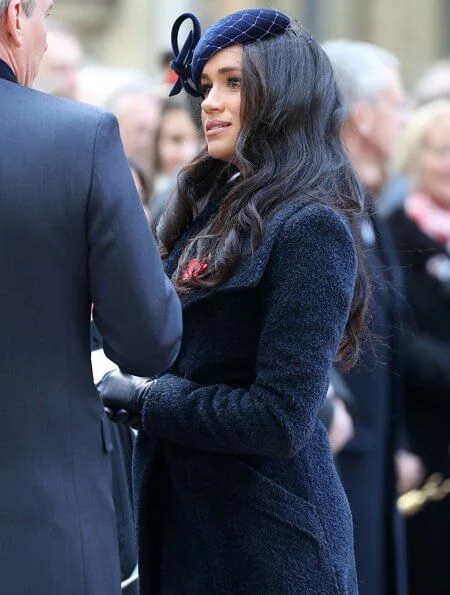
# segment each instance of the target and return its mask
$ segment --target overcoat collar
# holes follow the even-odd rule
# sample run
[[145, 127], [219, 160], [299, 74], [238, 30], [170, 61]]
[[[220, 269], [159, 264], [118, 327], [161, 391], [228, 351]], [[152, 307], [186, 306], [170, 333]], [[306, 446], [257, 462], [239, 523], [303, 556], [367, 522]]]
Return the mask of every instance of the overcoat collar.
[[[263, 275], [275, 241], [284, 223], [295, 213], [308, 204], [296, 202], [286, 206], [267, 223], [262, 242], [255, 251], [244, 254], [238, 263], [236, 268], [229, 278], [219, 286], [213, 289], [207, 288], [197, 289], [180, 297], [181, 303], [184, 311], [196, 303], [225, 292], [254, 287], [259, 283]], [[199, 232], [212, 214], [208, 207], [181, 237], [164, 263], [166, 272], [172, 278], [176, 272], [177, 264], [187, 240]]]
[[0, 59], [0, 79], [4, 79], [9, 81], [11, 82], [18, 83], [18, 81], [16, 76], [12, 69], [7, 63]]

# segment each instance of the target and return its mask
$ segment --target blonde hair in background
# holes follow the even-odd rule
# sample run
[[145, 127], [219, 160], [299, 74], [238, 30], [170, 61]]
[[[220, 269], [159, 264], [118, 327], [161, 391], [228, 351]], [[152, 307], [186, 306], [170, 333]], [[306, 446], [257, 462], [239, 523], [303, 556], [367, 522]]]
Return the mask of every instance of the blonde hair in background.
[[414, 111], [400, 139], [396, 157], [394, 161], [394, 171], [398, 172], [406, 176], [415, 189], [421, 184], [420, 176], [419, 159], [421, 151], [424, 145], [426, 135], [434, 122], [439, 119], [445, 117], [450, 120], [450, 100], [441, 99], [432, 102]]

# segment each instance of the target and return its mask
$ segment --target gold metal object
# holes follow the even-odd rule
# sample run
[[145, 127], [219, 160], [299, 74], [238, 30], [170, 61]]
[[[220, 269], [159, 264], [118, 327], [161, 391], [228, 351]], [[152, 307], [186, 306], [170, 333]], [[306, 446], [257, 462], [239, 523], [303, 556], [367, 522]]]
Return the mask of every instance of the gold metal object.
[[405, 516], [412, 516], [419, 512], [429, 502], [436, 502], [441, 500], [450, 494], [450, 479], [443, 479], [442, 473], [434, 473], [426, 481], [422, 488], [411, 490], [400, 496], [397, 501], [398, 510]]

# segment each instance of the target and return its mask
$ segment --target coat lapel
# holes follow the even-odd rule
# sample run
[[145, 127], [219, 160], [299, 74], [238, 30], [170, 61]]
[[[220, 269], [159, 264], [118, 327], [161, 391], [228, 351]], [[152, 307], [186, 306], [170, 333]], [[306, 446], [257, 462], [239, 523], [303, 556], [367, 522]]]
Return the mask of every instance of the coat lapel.
[[[212, 289], [205, 288], [193, 291], [179, 297], [184, 311], [196, 303], [223, 293], [237, 291], [245, 288], [249, 289], [258, 285], [263, 275], [277, 236], [285, 221], [297, 211], [301, 210], [306, 205], [303, 203], [292, 203], [274, 216], [271, 221], [267, 224], [262, 243], [253, 252], [249, 249], [241, 258], [235, 270], [229, 278], [219, 286]], [[182, 236], [165, 262], [166, 273], [172, 277], [176, 273], [177, 263], [188, 238], [200, 231], [201, 227], [195, 226], [194, 230]], [[202, 227], [207, 222], [204, 221]]]
[[189, 239], [190, 239], [197, 235], [207, 223], [214, 215], [217, 209], [218, 205], [213, 202], [211, 202], [185, 230], [177, 241], [169, 255], [164, 262], [164, 268], [167, 275], [172, 279], [177, 269], [178, 262], [185, 247]]

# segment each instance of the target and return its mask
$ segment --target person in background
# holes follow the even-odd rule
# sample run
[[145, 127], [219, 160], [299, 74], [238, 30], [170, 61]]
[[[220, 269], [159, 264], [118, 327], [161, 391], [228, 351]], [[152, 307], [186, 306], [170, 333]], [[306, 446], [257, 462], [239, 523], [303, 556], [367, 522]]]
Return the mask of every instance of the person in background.
[[161, 191], [178, 173], [181, 168], [190, 163], [200, 150], [200, 137], [197, 123], [194, 120], [192, 112], [187, 103], [174, 99], [167, 99], [162, 108], [155, 140], [155, 153], [154, 182], [156, 192]]
[[155, 226], [164, 210], [169, 199], [175, 190], [177, 176], [182, 167], [188, 164], [199, 152], [201, 140], [197, 123], [194, 119], [193, 111], [186, 101], [170, 98], [163, 104], [155, 139], [154, 156], [155, 160], [153, 172], [153, 194], [151, 201], [152, 224]]
[[400, 272], [394, 248], [385, 225], [377, 214], [376, 202], [378, 193], [384, 184], [389, 163], [403, 125], [404, 92], [397, 59], [384, 49], [364, 42], [345, 40], [333, 40], [322, 44], [333, 65], [346, 104], [346, 120], [343, 127], [343, 142], [366, 190], [368, 212], [360, 221], [360, 236], [364, 251], [364, 261], [372, 286], [370, 337], [366, 343], [358, 366], [345, 375], [344, 379], [356, 401], [356, 416], [354, 422], [354, 436], [338, 457], [339, 470], [350, 502], [354, 520], [356, 562], [361, 595], [406, 595], [407, 591], [403, 525], [396, 508], [398, 471], [403, 484], [409, 485], [418, 478], [409, 476], [412, 461], [419, 474], [420, 462], [406, 451], [403, 427], [403, 390], [402, 337], [403, 305]]
[[150, 88], [137, 85], [128, 85], [119, 88], [107, 101], [104, 107], [114, 113], [118, 119], [121, 138], [127, 158], [133, 161], [148, 175], [152, 175], [153, 169], [155, 138], [160, 115], [160, 101]]
[[414, 103], [414, 107], [420, 107], [426, 104], [439, 99], [450, 99], [450, 58], [446, 58], [431, 65], [422, 75], [414, 87], [412, 93], [412, 98]]
[[2, 593], [10, 595], [119, 595], [121, 590], [118, 540], [112, 494], [111, 442], [104, 412], [92, 379], [89, 330], [92, 310], [109, 358], [132, 374], [151, 375], [161, 373], [172, 364], [178, 353], [182, 328], [180, 303], [172, 284], [166, 277], [138, 197], [121, 144], [115, 117], [101, 110], [31, 89], [46, 48], [46, 24], [53, 4], [51, 0], [0, 0], [0, 275], [3, 281], [0, 293], [1, 323], [0, 373], [1, 381], [0, 417], [5, 421], [0, 434], [0, 572]]
[[132, 176], [136, 186], [147, 220], [150, 224], [151, 219], [151, 215], [149, 206], [149, 202], [151, 193], [151, 188], [149, 178], [141, 167], [133, 161], [129, 159], [128, 160]]
[[[450, 59], [447, 58], [434, 63], [423, 74], [413, 88], [410, 99], [411, 109], [411, 113], [416, 109], [431, 102], [441, 99], [450, 99]], [[387, 182], [379, 201], [380, 206], [379, 211], [382, 216], [386, 218], [393, 212], [401, 207], [405, 196], [410, 192], [411, 188], [407, 177], [395, 170]]]
[[317, 415], [327, 392], [330, 367], [336, 360], [344, 369], [357, 359], [360, 334], [364, 327], [367, 292], [352, 231], [364, 194], [339, 138], [343, 106], [331, 66], [316, 40], [287, 16], [273, 9], [247, 9], [222, 18], [199, 39], [200, 25], [194, 15], [181, 15], [174, 25], [173, 40], [188, 17], [195, 26], [173, 64], [180, 77], [171, 94], [183, 90], [202, 98], [202, 125], [207, 147], [179, 174], [177, 194], [160, 221], [158, 236], [167, 271], [177, 287], [184, 309], [184, 334], [179, 357], [168, 372], [152, 380], [136, 379], [115, 371], [103, 378], [98, 389], [113, 418], [139, 425], [135, 462], [135, 489], [138, 512], [141, 595], [157, 593], [313, 593], [317, 595], [356, 595], [357, 590], [350, 509], [332, 459], [327, 434]]
[[[406, 395], [406, 419], [412, 447], [421, 457], [426, 469], [426, 475], [439, 474], [439, 483], [450, 478], [449, 430], [450, 426], [450, 106], [450, 100], [438, 100], [416, 110], [403, 135], [397, 157], [396, 170], [407, 177], [412, 189], [405, 196], [403, 207], [391, 215], [389, 222], [404, 273], [406, 298], [410, 320], [410, 337], [406, 344], [408, 355], [405, 373]], [[448, 552], [450, 517], [450, 497], [442, 493], [442, 499], [429, 503], [407, 520], [410, 586], [410, 595], [441, 595], [449, 591], [450, 571]]]
[[83, 63], [84, 57], [84, 52], [80, 41], [73, 32], [68, 29], [58, 25], [54, 25], [48, 32], [47, 39], [47, 50], [40, 65], [38, 73], [34, 83], [34, 88], [47, 93], [57, 96], [75, 100], [78, 99], [78, 75]]
[[330, 373], [330, 381], [326, 399], [319, 413], [319, 417], [324, 424], [327, 430], [332, 453], [335, 457], [351, 439], [354, 435], [354, 425], [353, 421], [355, 401], [353, 397], [337, 369], [333, 368]]

